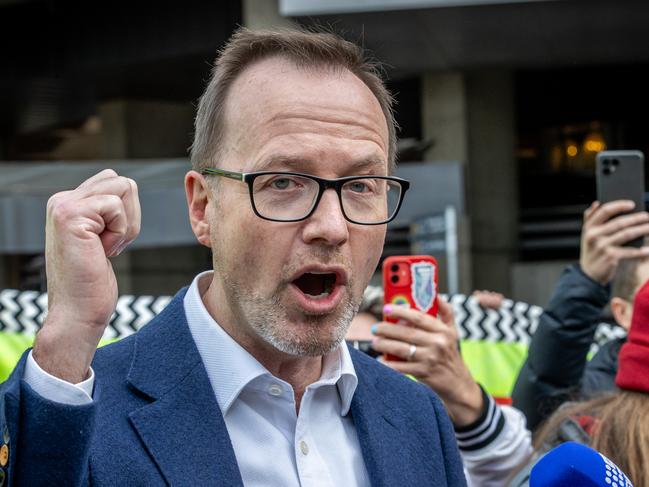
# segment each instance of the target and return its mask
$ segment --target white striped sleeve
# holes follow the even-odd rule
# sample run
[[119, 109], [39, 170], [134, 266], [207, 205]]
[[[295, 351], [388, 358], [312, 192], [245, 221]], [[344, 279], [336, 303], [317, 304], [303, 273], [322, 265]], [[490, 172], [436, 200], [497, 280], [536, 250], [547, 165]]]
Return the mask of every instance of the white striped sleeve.
[[522, 412], [509, 406], [498, 406], [491, 397], [479, 422], [474, 423], [472, 429], [456, 432], [469, 487], [500, 487], [507, 485], [512, 476], [530, 459], [533, 452], [531, 433], [526, 426], [526, 421]]
[[469, 425], [461, 427], [455, 427], [455, 433], [458, 444], [461, 451], [472, 451], [481, 449], [486, 447], [494, 441], [504, 429], [505, 425], [505, 418], [500, 407], [496, 404], [494, 399], [481, 388], [483, 397], [483, 412], [477, 420]]

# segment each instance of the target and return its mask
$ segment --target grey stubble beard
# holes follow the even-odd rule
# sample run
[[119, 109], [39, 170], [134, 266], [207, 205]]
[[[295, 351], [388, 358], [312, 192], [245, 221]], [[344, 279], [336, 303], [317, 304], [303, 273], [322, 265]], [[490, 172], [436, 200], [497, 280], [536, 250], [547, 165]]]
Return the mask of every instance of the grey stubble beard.
[[[313, 315], [303, 314], [301, 320], [307, 328], [307, 333], [297, 335], [285, 326], [290, 320], [288, 311], [281, 302], [280, 295], [281, 289], [277, 289], [270, 298], [255, 295], [244, 291], [231, 283], [227, 286], [228, 292], [236, 303], [241, 319], [245, 320], [258, 336], [278, 350], [289, 355], [300, 356], [323, 356], [336, 349], [343, 341], [350, 324], [358, 309], [360, 302], [356, 304], [349, 294], [342, 304], [342, 308], [334, 319], [329, 315]], [[321, 337], [320, 327], [332, 319], [336, 320], [329, 337]], [[350, 281], [348, 289], [353, 289]]]

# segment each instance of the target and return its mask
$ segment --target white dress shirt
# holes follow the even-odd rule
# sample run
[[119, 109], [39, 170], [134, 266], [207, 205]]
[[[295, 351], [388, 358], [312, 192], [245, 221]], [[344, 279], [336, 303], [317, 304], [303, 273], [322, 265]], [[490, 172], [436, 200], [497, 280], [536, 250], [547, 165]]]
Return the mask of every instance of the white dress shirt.
[[[299, 415], [296, 411], [294, 392], [290, 384], [274, 376], [224, 331], [214, 320], [204, 306], [200, 293], [207, 288], [211, 277], [211, 271], [197, 275], [184, 297], [184, 306], [189, 328], [205, 367], [228, 431], [244, 484], [248, 486], [369, 486], [369, 481], [355, 428], [349, 413], [350, 405], [358, 381], [347, 347], [342, 345], [323, 358], [322, 371], [319, 380], [307, 387], [301, 400]], [[69, 404], [90, 403], [95, 374], [82, 383], [74, 385], [51, 376], [40, 368], [30, 354], [26, 366], [24, 378], [36, 392], [48, 399]]]

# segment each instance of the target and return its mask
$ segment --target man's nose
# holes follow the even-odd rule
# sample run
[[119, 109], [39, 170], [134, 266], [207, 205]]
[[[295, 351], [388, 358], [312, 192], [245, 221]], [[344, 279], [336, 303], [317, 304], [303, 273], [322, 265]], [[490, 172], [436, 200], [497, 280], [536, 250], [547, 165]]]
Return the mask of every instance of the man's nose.
[[335, 190], [331, 189], [326, 189], [323, 194], [314, 213], [307, 219], [304, 228], [303, 237], [308, 244], [317, 240], [332, 246], [337, 246], [347, 241], [349, 234], [348, 223], [344, 216], [339, 198]]

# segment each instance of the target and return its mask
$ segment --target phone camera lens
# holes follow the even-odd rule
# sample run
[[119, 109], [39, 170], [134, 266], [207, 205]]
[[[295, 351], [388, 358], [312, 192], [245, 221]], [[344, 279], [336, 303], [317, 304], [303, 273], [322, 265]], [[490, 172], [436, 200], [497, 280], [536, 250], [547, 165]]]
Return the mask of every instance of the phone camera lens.
[[608, 159], [604, 159], [603, 161], [603, 165], [606, 167], [610, 166], [611, 162], [612, 161]]
[[610, 175], [612, 171], [611, 170], [609, 167], [604, 167], [602, 171], [604, 175]]
[[391, 271], [393, 272], [397, 272], [399, 270], [399, 266], [397, 264], [393, 264], [391, 267]]
[[613, 166], [618, 166], [619, 164], [619, 160], [617, 159], [613, 159], [611, 162]]
[[394, 285], [395, 284], [398, 282], [399, 278], [397, 275], [393, 275], [392, 277], [391, 275], [391, 281]]

